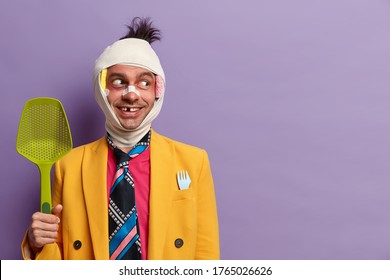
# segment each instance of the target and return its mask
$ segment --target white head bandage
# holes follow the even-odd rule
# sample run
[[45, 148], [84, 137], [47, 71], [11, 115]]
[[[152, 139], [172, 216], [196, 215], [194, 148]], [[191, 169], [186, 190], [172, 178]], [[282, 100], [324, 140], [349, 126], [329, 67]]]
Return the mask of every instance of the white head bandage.
[[[94, 71], [94, 87], [95, 97], [99, 105], [102, 109], [106, 117], [106, 130], [111, 136], [115, 144], [119, 147], [125, 147], [134, 146], [147, 132], [151, 128], [151, 123], [157, 116], [161, 109], [164, 97], [165, 85], [165, 75], [157, 55], [147, 41], [134, 38], [128, 38], [117, 41], [106, 48], [96, 61]], [[101, 71], [116, 64], [121, 64], [134, 66], [146, 69], [157, 75], [156, 78], [156, 99], [152, 109], [142, 122], [139, 127], [132, 129], [127, 129], [122, 126], [113, 111], [107, 99], [109, 91], [102, 88], [100, 81]], [[133, 92], [138, 95], [140, 94], [134, 86], [128, 86], [121, 95]]]

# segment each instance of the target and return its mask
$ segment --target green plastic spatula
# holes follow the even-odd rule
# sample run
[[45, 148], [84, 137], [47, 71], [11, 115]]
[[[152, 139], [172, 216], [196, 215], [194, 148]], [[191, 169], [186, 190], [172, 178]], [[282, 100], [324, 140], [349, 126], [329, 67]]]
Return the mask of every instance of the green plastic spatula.
[[19, 124], [16, 147], [18, 153], [34, 163], [38, 166], [40, 173], [41, 186], [40, 207], [41, 212], [46, 213], [51, 213], [52, 204], [51, 199], [51, 192], [50, 175], [53, 164], [72, 149], [72, 138], [67, 118], [63, 107], [60, 101], [54, 98], [42, 97], [28, 100], [25, 104]]

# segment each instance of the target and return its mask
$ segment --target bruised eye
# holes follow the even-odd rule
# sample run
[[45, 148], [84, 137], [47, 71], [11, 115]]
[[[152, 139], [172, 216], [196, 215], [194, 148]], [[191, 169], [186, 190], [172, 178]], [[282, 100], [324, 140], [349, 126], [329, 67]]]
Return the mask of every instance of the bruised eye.
[[116, 79], [112, 81], [112, 84], [115, 86], [119, 87], [124, 85], [124, 83], [122, 79]]
[[144, 80], [139, 83], [139, 87], [144, 89], [148, 87], [149, 87], [150, 83], [149, 81]]

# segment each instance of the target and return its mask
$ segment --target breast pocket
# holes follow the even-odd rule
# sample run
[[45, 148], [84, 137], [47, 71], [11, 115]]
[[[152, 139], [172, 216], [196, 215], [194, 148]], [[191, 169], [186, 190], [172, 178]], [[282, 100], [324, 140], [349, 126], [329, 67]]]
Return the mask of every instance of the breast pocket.
[[193, 190], [191, 189], [188, 189], [184, 190], [175, 190], [174, 194], [173, 192], [172, 200], [173, 202], [182, 200], [193, 199]]

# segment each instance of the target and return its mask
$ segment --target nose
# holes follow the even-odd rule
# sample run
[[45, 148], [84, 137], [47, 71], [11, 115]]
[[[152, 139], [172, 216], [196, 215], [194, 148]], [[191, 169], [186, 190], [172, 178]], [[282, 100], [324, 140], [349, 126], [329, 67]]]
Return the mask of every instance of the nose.
[[140, 95], [139, 91], [134, 87], [136, 86], [130, 85], [123, 91], [122, 95], [126, 95], [128, 93], [133, 92], [139, 96], [140, 96]]
[[140, 97], [139, 95], [134, 92], [129, 92], [123, 95], [122, 96], [122, 100], [124, 100], [130, 103], [133, 103], [138, 101]]
[[128, 88], [123, 91], [122, 95], [122, 99], [133, 100], [137, 100], [140, 96], [140, 94], [138, 90], [132, 85], [131, 84]]

